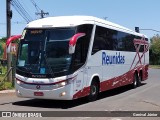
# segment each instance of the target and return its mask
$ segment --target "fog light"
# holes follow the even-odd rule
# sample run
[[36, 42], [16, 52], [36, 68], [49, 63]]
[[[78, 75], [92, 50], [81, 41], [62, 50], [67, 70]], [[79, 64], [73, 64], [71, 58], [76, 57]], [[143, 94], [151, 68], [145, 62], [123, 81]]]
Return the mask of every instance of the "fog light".
[[66, 94], [66, 92], [63, 92], [59, 95], [61, 96], [65, 96]]

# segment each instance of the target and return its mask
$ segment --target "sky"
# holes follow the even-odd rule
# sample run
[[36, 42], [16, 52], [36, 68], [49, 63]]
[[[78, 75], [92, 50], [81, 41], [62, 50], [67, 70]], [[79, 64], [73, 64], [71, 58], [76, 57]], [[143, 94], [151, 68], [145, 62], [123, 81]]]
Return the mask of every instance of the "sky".
[[[140, 28], [141, 29], [154, 29], [160, 31], [160, 0], [34, 0], [39, 7], [40, 8], [45, 12], [49, 12], [49, 17], [53, 16], [82, 15], [86, 15], [93, 16], [104, 19], [105, 18], [109, 21], [123, 26], [128, 28], [134, 30], [136, 26]], [[11, 35], [16, 35], [21, 34], [27, 23], [18, 13], [14, 8], [15, 7], [11, 6], [13, 13], [11, 31]], [[0, 38], [6, 36], [6, 0], [1, 0], [0, 5]], [[31, 0], [18, 0], [29, 14], [32, 18], [34, 20], [38, 19], [39, 17], [35, 15], [36, 10], [34, 6], [31, 2]], [[146, 30], [141, 30], [140, 32], [146, 35], [150, 38], [155, 35], [160, 33], [152, 31]]]

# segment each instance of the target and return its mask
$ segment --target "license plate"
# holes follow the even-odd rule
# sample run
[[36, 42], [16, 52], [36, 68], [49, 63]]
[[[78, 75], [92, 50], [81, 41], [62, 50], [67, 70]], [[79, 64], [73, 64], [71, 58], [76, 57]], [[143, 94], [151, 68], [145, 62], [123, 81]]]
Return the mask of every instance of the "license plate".
[[44, 96], [44, 93], [42, 92], [34, 92], [34, 96]]

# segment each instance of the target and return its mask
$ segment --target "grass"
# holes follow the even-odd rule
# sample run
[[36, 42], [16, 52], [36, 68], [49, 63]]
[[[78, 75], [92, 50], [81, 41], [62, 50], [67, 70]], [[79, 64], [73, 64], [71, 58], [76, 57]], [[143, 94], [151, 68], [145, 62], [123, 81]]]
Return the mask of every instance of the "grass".
[[0, 82], [4, 79], [5, 75], [6, 74], [0, 74]]
[[4, 78], [4, 76], [0, 75], [0, 83]]
[[2, 74], [5, 74], [7, 71], [7, 67], [5, 65], [5, 67], [1, 65], [0, 64], [0, 68], [2, 72]]
[[7, 73], [7, 67], [0, 66], [1, 70], [2, 70], [2, 74], [0, 74], [0, 90], [13, 89], [15, 88], [12, 86], [12, 82], [10, 82], [6, 81], [6, 80], [1, 83], [1, 82], [4, 78], [6, 73]]
[[1, 82], [4, 78], [5, 74], [1, 74], [3, 75], [0, 75], [0, 91], [1, 90], [14, 89], [13, 85], [12, 87], [12, 82], [10, 82], [6, 81], [6, 78], [5, 81], [2, 82]]
[[11, 82], [3, 82], [5, 83], [0, 85], [0, 90], [1, 90], [14, 89], [14, 87], [13, 87]]
[[160, 69], [160, 65], [149, 65], [149, 68], [158, 69]]

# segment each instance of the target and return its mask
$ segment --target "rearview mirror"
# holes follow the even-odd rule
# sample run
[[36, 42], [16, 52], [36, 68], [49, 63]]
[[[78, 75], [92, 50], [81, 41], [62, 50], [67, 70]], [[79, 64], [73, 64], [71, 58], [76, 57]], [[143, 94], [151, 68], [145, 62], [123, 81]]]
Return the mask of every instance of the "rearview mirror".
[[70, 39], [69, 44], [69, 54], [73, 54], [75, 51], [76, 44], [78, 39], [86, 35], [84, 34], [86, 33], [78, 33], [76, 34]]

